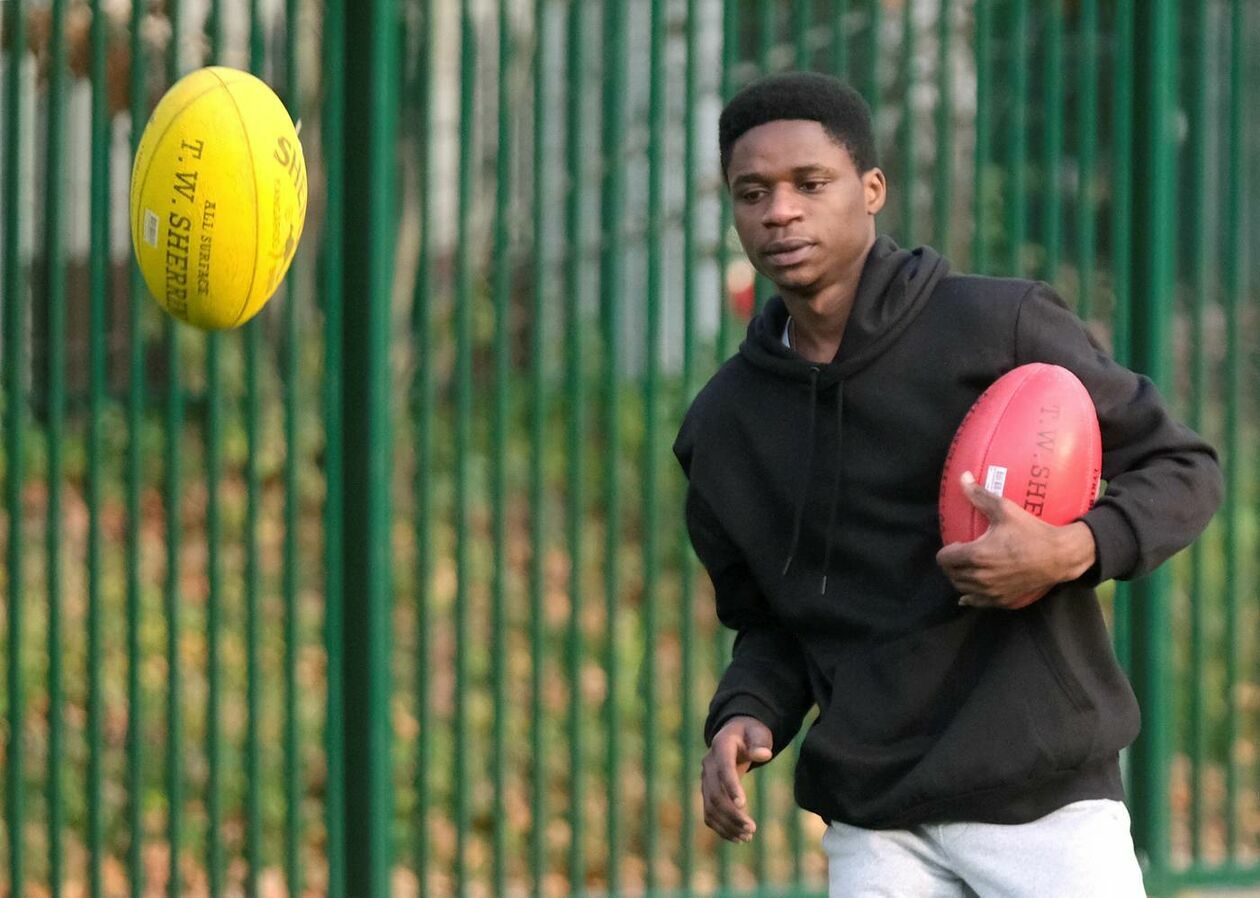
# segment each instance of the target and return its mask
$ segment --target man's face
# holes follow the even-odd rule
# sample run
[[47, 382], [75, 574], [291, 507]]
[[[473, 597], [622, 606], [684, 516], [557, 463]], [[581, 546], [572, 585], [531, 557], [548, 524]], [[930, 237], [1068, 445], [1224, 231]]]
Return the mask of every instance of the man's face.
[[807, 297], [828, 286], [862, 260], [875, 234], [874, 216], [884, 204], [886, 188], [883, 173], [877, 168], [859, 174], [847, 149], [832, 139], [818, 122], [805, 120], [777, 120], [750, 129], [734, 143], [726, 173], [733, 200], [735, 226], [747, 255], [755, 267], [785, 292]]

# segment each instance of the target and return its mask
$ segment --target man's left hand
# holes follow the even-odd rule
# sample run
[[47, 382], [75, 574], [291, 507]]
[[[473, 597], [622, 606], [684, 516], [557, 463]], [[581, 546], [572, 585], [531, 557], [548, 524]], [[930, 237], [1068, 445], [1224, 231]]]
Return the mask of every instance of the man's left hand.
[[1062, 526], [1048, 524], [1010, 500], [988, 493], [968, 471], [961, 475], [962, 490], [969, 500], [989, 521], [989, 527], [980, 537], [970, 542], [950, 544], [938, 551], [937, 560], [961, 596], [960, 604], [984, 608], [1019, 609], [1034, 602], [1054, 585], [1075, 579], [1085, 573], [1094, 563], [1096, 549], [1092, 533], [1087, 525], [1079, 521]]

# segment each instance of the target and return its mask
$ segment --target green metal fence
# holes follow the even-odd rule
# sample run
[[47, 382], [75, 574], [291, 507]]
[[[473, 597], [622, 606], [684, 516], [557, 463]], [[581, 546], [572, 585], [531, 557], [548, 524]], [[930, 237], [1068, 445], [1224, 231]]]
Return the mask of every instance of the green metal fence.
[[[1124, 361], [1151, 374], [1181, 414], [1222, 449], [1228, 503], [1204, 538], [1151, 579], [1106, 593], [1117, 645], [1143, 700], [1144, 734], [1125, 760], [1136, 834], [1151, 891], [1260, 883], [1260, 644], [1256, 373], [1260, 132], [1246, 111], [1260, 56], [1260, 8], [1243, 0], [913, 0], [631, 0], [392, 0], [0, 1], [0, 280], [3, 302], [3, 502], [2, 895], [819, 894], [826, 890], [818, 821], [793, 809], [790, 753], [751, 778], [759, 836], [750, 846], [721, 845], [699, 821], [700, 717], [729, 649], [681, 526], [681, 478], [667, 450], [686, 400], [738, 342], [746, 311], [763, 295], [734, 240], [716, 166], [716, 118], [722, 99], [760, 72], [799, 66], [847, 75], [871, 100], [893, 197], [880, 226], [904, 243], [930, 241], [968, 269], [1051, 280]], [[253, 70], [273, 84], [300, 125], [312, 181], [307, 235], [280, 295], [242, 330], [210, 337], [172, 324], [147, 296], [131, 260], [123, 214], [131, 154], [148, 111], [177, 75], [212, 61]]]

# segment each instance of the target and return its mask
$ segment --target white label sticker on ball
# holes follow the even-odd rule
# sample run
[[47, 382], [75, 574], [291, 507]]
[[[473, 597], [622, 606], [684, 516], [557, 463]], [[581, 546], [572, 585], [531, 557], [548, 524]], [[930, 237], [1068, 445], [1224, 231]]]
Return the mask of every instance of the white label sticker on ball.
[[144, 209], [144, 230], [143, 234], [145, 242], [151, 246], [156, 247], [158, 243], [159, 218], [152, 210]]
[[987, 492], [998, 496], [1002, 496], [1005, 481], [1007, 474], [1007, 468], [995, 465], [990, 465], [987, 469], [984, 487]]

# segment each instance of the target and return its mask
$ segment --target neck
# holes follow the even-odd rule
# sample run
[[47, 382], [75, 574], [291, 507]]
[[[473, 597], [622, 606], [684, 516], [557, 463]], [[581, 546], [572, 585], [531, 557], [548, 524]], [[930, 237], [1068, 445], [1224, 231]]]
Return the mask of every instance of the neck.
[[829, 363], [837, 353], [856, 297], [857, 289], [866, 258], [874, 241], [873, 235], [864, 252], [832, 281], [815, 292], [807, 294], [781, 289], [780, 293], [792, 318], [794, 347], [796, 352], [812, 362]]

